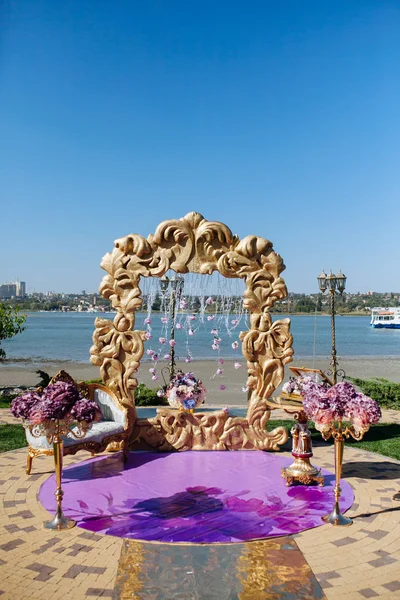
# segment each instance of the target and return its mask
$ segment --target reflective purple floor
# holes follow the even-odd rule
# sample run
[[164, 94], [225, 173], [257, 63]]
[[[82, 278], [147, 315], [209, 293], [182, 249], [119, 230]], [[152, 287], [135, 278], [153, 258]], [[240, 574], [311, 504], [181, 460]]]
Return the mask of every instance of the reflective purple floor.
[[[194, 452], [160, 453], [140, 452], [130, 453], [128, 462], [124, 465], [120, 454], [98, 457], [64, 469], [63, 478], [64, 501], [63, 508], [65, 515], [76, 520], [79, 526], [93, 532], [146, 541], [205, 543], [224, 542], [240, 542], [263, 538], [288, 535], [322, 525], [321, 517], [331, 511], [334, 501], [333, 491], [334, 475], [324, 470], [325, 486], [300, 486], [286, 487], [280, 468], [293, 462], [276, 454], [261, 452]], [[54, 474], [41, 487], [38, 497], [45, 508], [54, 514], [56, 506], [54, 495], [55, 479]], [[342, 480], [341, 508], [343, 512], [350, 507], [354, 499], [351, 487]]]

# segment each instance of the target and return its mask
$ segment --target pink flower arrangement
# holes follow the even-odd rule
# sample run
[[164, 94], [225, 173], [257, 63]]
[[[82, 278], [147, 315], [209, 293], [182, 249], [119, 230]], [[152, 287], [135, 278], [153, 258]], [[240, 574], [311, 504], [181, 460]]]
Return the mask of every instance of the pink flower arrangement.
[[67, 420], [74, 421], [84, 421], [89, 424], [97, 420], [101, 420], [102, 415], [96, 403], [88, 399], [81, 397], [78, 390], [73, 384], [59, 381], [46, 387], [42, 394], [35, 392], [28, 392], [16, 398], [12, 401], [10, 409], [13, 416], [20, 418], [33, 425], [43, 424], [47, 421]]
[[192, 372], [184, 373], [179, 370], [166, 387], [164, 393], [171, 407], [187, 410], [191, 410], [203, 403], [206, 398], [206, 390], [201, 381], [196, 378]]
[[377, 402], [361, 393], [356, 390], [354, 386], [347, 382], [338, 383], [331, 387], [311, 381], [306, 381], [302, 386], [303, 406], [308, 418], [313, 419], [317, 428], [321, 431], [329, 429], [330, 425], [336, 421], [350, 420], [356, 432], [364, 432], [368, 430], [371, 424], [377, 423], [381, 417], [381, 411]]

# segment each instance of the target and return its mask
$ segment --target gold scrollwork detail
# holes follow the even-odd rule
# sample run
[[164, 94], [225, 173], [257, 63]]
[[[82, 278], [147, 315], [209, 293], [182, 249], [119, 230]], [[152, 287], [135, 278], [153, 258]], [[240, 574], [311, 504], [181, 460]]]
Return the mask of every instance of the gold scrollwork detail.
[[210, 274], [217, 271], [227, 278], [242, 278], [246, 286], [242, 305], [250, 311], [250, 330], [241, 333], [242, 351], [247, 363], [250, 396], [246, 419], [215, 415], [217, 431], [224, 425], [216, 438], [215, 426], [210, 426], [204, 419], [195, 426], [184, 419], [173, 416], [171, 433], [169, 419], [160, 411], [156, 418], [143, 421], [140, 435], [161, 449], [170, 445], [184, 449], [196, 447], [211, 447], [277, 449], [288, 437], [281, 431], [267, 433], [265, 427], [270, 415], [266, 401], [283, 380], [283, 366], [291, 361], [293, 353], [289, 318], [273, 322], [269, 312], [275, 302], [287, 296], [287, 290], [284, 281], [280, 276], [285, 267], [281, 257], [274, 251], [271, 241], [255, 236], [248, 236], [239, 240], [224, 223], [208, 221], [199, 213], [192, 212], [180, 219], [168, 220], [159, 224], [154, 234], [145, 238], [137, 234], [131, 234], [116, 241], [112, 252], [105, 255], [100, 266], [107, 272], [100, 285], [100, 293], [109, 300], [117, 312], [113, 322], [102, 318], [96, 318], [90, 362], [100, 367], [101, 375], [106, 386], [116, 394], [124, 405], [134, 409], [134, 394], [138, 383], [135, 376], [144, 352], [145, 331], [135, 330], [135, 312], [143, 307], [140, 286], [140, 277], [161, 277], [170, 269], [178, 273]]

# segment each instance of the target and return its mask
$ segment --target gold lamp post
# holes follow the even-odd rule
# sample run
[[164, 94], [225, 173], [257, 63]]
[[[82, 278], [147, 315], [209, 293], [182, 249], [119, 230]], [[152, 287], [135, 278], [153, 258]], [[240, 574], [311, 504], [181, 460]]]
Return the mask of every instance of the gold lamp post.
[[[170, 305], [171, 317], [170, 342], [175, 340], [175, 326], [176, 306], [180, 299], [184, 286], [184, 280], [182, 276], [177, 276], [171, 279], [165, 276], [160, 279], [161, 290], [164, 296], [164, 297], [170, 289]], [[175, 349], [174, 344], [171, 344], [169, 353], [171, 357], [169, 365], [169, 377], [170, 381], [174, 377], [176, 368]]]
[[331, 327], [332, 347], [331, 354], [332, 378], [333, 384], [337, 384], [337, 378], [338, 366], [336, 350], [335, 323], [335, 295], [337, 291], [341, 296], [345, 290], [346, 282], [346, 277], [340, 269], [338, 275], [334, 275], [331, 270], [327, 276], [323, 269], [321, 273], [317, 278], [319, 287], [322, 293], [328, 290], [330, 297], [331, 319]]

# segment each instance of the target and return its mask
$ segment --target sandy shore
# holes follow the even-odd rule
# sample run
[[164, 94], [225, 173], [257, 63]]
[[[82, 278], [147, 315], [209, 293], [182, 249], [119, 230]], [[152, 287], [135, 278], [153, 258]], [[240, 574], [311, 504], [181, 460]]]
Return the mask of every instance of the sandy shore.
[[[217, 365], [216, 361], [193, 361], [190, 365], [183, 363], [177, 365], [185, 371], [191, 370], [202, 380], [208, 392], [207, 404], [216, 405], [242, 405], [246, 403], [247, 395], [241, 390], [245, 386], [246, 374], [246, 364], [244, 360], [241, 361], [242, 367], [235, 370], [233, 361], [226, 360], [223, 366], [224, 371], [222, 376], [215, 375]], [[45, 362], [7, 363], [0, 364], [0, 386], [36, 385], [38, 381], [36, 370], [40, 369], [52, 375], [62, 368], [78, 380], [96, 379], [100, 377], [98, 368], [86, 363], [66, 362]], [[400, 382], [400, 358], [374, 358], [349, 358], [341, 360], [339, 367], [344, 369], [348, 376], [366, 379], [377, 377], [382, 377], [393, 381]], [[313, 359], [299, 359], [293, 361], [290, 366], [306, 367], [324, 370], [330, 369], [328, 360], [316, 359], [313, 364]], [[152, 381], [149, 369], [152, 365], [146, 361], [141, 367], [137, 375], [139, 380], [152, 387], [163, 384], [161, 373], [158, 382]], [[285, 370], [285, 381], [290, 375], [288, 365]], [[227, 386], [222, 391], [219, 386]]]

